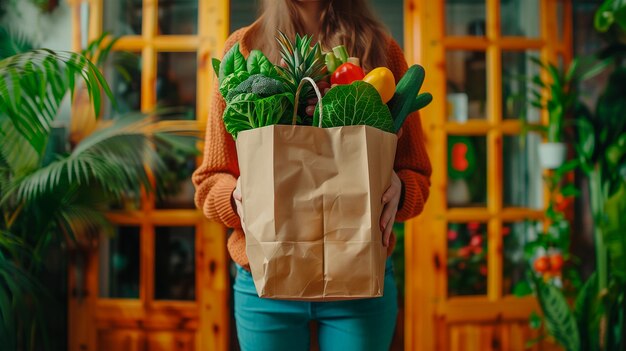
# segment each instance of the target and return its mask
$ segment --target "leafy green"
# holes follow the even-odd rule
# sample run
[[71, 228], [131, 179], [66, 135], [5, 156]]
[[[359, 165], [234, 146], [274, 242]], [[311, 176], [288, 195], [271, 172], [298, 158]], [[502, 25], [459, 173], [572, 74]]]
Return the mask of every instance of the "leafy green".
[[250, 76], [249, 72], [243, 71], [233, 73], [229, 75], [224, 79], [220, 81], [220, 85], [219, 88], [220, 92], [225, 99], [230, 91], [234, 89], [239, 86], [242, 82], [246, 81]]
[[253, 74], [234, 88], [229, 88], [225, 97], [226, 101], [230, 101], [235, 96], [244, 93], [251, 93], [259, 95], [261, 97], [266, 97], [285, 92], [285, 87], [281, 81], [268, 77], [262, 74]]
[[274, 78], [278, 77], [278, 72], [275, 67], [260, 50], [252, 50], [249, 55], [247, 61], [247, 71], [252, 75], [257, 74], [261, 74], [268, 77]]
[[219, 70], [219, 75], [218, 77], [221, 84], [225, 78], [230, 75], [237, 72], [246, 71], [246, 60], [239, 50], [239, 43], [236, 43], [224, 56], [223, 60], [221, 62]]
[[223, 115], [225, 126], [227, 131], [236, 138], [239, 132], [246, 130], [277, 124], [282, 120], [286, 120], [291, 114], [293, 107], [294, 94], [288, 93], [283, 93], [263, 98], [256, 94], [250, 93], [243, 93], [235, 96], [227, 105]]
[[[380, 129], [387, 132], [393, 132], [394, 128], [394, 122], [388, 107], [382, 101], [380, 96], [374, 87], [368, 83], [360, 81], [356, 81], [348, 85], [339, 85], [329, 90], [327, 94], [322, 98], [323, 110], [322, 127], [332, 127], [354, 125], [366, 125]], [[316, 107], [313, 122], [314, 127], [319, 124], [319, 111]]]

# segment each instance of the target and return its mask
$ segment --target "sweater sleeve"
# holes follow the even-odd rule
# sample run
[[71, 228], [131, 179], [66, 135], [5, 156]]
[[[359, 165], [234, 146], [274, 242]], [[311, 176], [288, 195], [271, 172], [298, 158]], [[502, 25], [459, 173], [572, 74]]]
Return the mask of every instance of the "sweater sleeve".
[[[425, 145], [425, 138], [419, 113], [415, 112], [408, 116], [402, 128], [402, 134], [398, 142], [394, 168], [403, 184], [403, 199], [396, 217], [396, 221], [405, 221], [420, 214], [429, 195], [430, 181], [432, 169]], [[397, 83], [409, 68], [401, 48], [392, 38], [389, 45], [387, 64], [389, 68], [393, 73]]]
[[[192, 176], [192, 180], [196, 190], [195, 195], [195, 205], [202, 210], [205, 216], [212, 220], [220, 222], [230, 228], [241, 228], [241, 223], [231, 200], [233, 192], [236, 186], [236, 181], [239, 175], [239, 171], [235, 143], [233, 137], [226, 131], [222, 119], [222, 115], [225, 108], [225, 102], [218, 89], [218, 84], [216, 81], [211, 97], [210, 111], [207, 122], [203, 159], [202, 163], [196, 170]], [[224, 54], [242, 37], [243, 31], [239, 30], [233, 33], [226, 41]]]

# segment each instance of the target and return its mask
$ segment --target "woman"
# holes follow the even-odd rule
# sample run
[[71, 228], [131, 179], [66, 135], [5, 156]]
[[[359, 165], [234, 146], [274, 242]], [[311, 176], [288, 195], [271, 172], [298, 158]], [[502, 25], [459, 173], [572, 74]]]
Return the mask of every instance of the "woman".
[[[212, 107], [207, 127], [204, 161], [193, 176], [196, 192], [196, 204], [208, 218], [221, 222], [234, 230], [228, 241], [228, 251], [238, 267], [238, 274], [234, 284], [235, 314], [238, 337], [243, 350], [307, 350], [309, 345], [309, 322], [315, 319], [318, 323], [319, 344], [322, 350], [371, 350], [376, 351], [388, 349], [394, 332], [397, 310], [397, 293], [389, 261], [385, 279], [384, 296], [380, 298], [331, 302], [306, 302], [263, 299], [258, 297], [249, 271], [245, 248], [245, 238], [238, 215], [242, 200], [237, 181], [239, 174], [234, 140], [226, 131], [221, 117], [226, 104], [216, 88], [212, 98]], [[340, 44], [345, 44], [350, 54], [360, 58], [363, 67], [366, 71], [379, 66], [388, 66], [398, 81], [408, 68], [399, 45], [389, 37], [384, 28], [372, 15], [366, 0], [264, 0], [262, 16], [253, 24], [234, 32], [226, 42], [225, 52], [238, 42], [240, 49], [246, 57], [251, 49], [261, 49], [275, 64], [281, 60], [275, 38], [277, 28], [293, 39], [296, 33], [312, 35], [327, 50]], [[380, 222], [384, 243], [390, 255], [396, 242], [391, 229], [395, 220], [405, 220], [420, 214], [428, 196], [431, 168], [425, 149], [419, 115], [408, 117], [399, 139], [391, 185], [380, 200], [385, 204]]]

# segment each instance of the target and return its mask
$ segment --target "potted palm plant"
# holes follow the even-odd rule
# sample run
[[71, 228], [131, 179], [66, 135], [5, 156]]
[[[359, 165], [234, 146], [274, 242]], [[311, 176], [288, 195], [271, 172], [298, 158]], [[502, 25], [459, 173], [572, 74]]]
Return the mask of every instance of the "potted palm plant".
[[[543, 72], [536, 75], [532, 78], [532, 82], [537, 90], [533, 91], [533, 100], [530, 102], [536, 107], [547, 110], [548, 116], [548, 121], [547, 125], [538, 125], [528, 126], [529, 129], [542, 133], [546, 139], [539, 147], [539, 159], [542, 167], [546, 169], [556, 169], [565, 162], [567, 151], [564, 128], [566, 115], [570, 112], [576, 100], [577, 95], [575, 90], [576, 86], [576, 79], [575, 72], [577, 65], [576, 60], [572, 63], [566, 72], [562, 72], [552, 63], [545, 63], [538, 59], [532, 60], [541, 67]], [[542, 91], [548, 92], [549, 96], [545, 99], [543, 98]], [[542, 78], [542, 73], [546, 75], [548, 79]]]
[[[197, 125], [191, 121], [159, 121], [151, 116], [139, 113], [128, 114], [97, 126], [92, 133], [85, 135], [72, 146], [62, 137], [56, 139], [54, 125], [59, 116], [59, 108], [63, 100], [75, 93], [80, 81], [84, 84], [94, 114], [75, 115], [71, 118], [97, 118], [103, 96], [112, 96], [107, 83], [94, 63], [81, 54], [40, 49], [11, 55], [0, 60], [0, 207], [2, 214], [0, 221], [0, 338], [4, 350], [44, 350], [59, 349], [58, 340], [50, 337], [51, 318], [50, 307], [57, 305], [38, 278], [46, 274], [46, 265], [42, 260], [52, 243], [63, 242], [65, 246], [93, 247], [98, 234], [109, 226], [105, 213], [111, 201], [118, 200], [128, 194], [139, 194], [141, 190], [152, 191], [151, 177], [163, 171], [163, 163], [156, 151], [156, 143], [174, 144], [179, 138], [197, 134]], [[13, 47], [2, 45], [3, 49]]]

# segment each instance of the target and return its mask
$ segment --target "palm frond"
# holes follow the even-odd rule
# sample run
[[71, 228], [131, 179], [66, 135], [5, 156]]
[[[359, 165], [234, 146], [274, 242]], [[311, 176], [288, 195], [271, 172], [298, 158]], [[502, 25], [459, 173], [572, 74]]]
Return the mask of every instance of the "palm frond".
[[17, 31], [5, 26], [0, 26], [0, 60], [17, 54], [26, 52], [35, 49], [35, 44], [22, 32]]
[[39, 157], [31, 145], [15, 128], [14, 124], [7, 118], [0, 117], [0, 157], [5, 161], [7, 166], [11, 171], [14, 176], [19, 176], [27, 173], [36, 168], [39, 161]]
[[199, 133], [196, 121], [156, 121], [141, 114], [135, 114], [115, 120], [111, 126], [97, 131], [80, 142], [70, 155], [53, 162], [24, 177], [15, 180], [0, 204], [14, 194], [21, 200], [31, 201], [46, 195], [53, 189], [61, 184], [92, 185], [96, 184], [117, 197], [130, 192], [138, 193], [141, 186], [149, 191], [151, 187], [149, 173], [158, 174], [163, 170], [163, 165], [154, 147], [156, 139], [163, 134], [171, 134], [196, 137]]
[[68, 92], [73, 93], [75, 86], [75, 75], [80, 76], [86, 87], [95, 110], [99, 112], [102, 97], [101, 88], [109, 97], [113, 97], [109, 86], [96, 66], [82, 55], [69, 52], [55, 52], [45, 49], [42, 49], [16, 55], [0, 61], [0, 112], [8, 115], [15, 127], [33, 147], [37, 153], [41, 154], [45, 146], [48, 131], [62, 101]]

